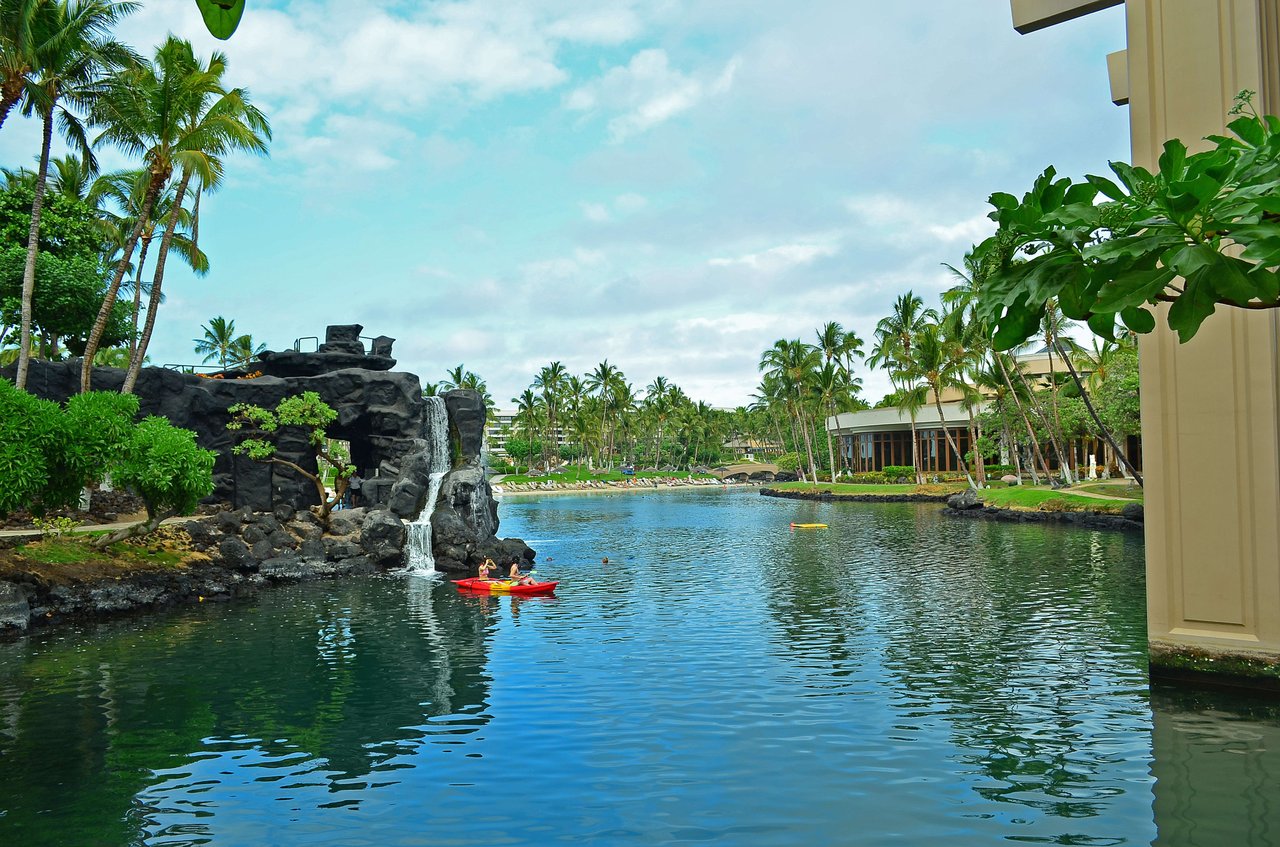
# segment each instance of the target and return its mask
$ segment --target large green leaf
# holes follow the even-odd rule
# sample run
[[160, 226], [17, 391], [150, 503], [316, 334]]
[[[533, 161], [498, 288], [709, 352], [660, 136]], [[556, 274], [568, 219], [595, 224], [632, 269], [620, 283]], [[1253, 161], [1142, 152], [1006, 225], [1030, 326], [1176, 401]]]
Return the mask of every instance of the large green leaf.
[[1125, 325], [1132, 331], [1143, 334], [1151, 332], [1155, 327], [1156, 322], [1154, 316], [1146, 309], [1133, 307], [1124, 309], [1120, 314]]
[[209, 31], [218, 39], [226, 40], [234, 33], [240, 22], [244, 10], [245, 0], [195, 0]]
[[1177, 331], [1181, 343], [1185, 343], [1195, 336], [1204, 320], [1213, 314], [1216, 307], [1214, 291], [1207, 278], [1213, 271], [1209, 268], [1203, 268], [1186, 281], [1184, 290], [1171, 307], [1167, 317], [1170, 328]]

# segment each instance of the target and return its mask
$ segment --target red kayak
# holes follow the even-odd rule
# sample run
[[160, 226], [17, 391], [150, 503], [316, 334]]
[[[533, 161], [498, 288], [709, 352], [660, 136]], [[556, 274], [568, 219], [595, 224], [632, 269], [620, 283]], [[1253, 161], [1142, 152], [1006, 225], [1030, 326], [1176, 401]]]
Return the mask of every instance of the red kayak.
[[477, 592], [492, 593], [503, 593], [515, 595], [526, 595], [549, 594], [553, 592], [558, 583], [557, 581], [537, 582], [529, 584], [521, 584], [514, 580], [508, 579], [482, 579], [474, 577], [452, 581], [461, 589]]

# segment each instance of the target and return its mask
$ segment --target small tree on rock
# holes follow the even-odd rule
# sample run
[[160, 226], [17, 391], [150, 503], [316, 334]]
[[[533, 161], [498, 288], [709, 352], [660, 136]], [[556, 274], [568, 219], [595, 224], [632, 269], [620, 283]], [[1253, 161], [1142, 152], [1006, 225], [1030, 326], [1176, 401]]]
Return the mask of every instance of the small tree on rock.
[[[274, 411], [250, 404], [236, 404], [228, 409], [234, 418], [226, 425], [228, 430], [244, 433], [249, 436], [235, 447], [233, 452], [262, 463], [279, 464], [292, 469], [313, 482], [320, 500], [318, 515], [327, 528], [330, 513], [347, 491], [349, 480], [356, 470], [342, 445], [327, 438], [326, 429], [337, 417], [337, 412], [324, 402], [316, 392], [305, 392], [300, 395], [286, 398], [279, 403]], [[327, 492], [322, 474], [312, 472], [293, 462], [279, 457], [273, 439], [282, 426], [304, 428], [308, 443], [315, 455], [318, 469], [321, 462], [333, 469], [335, 482], [332, 493]]]

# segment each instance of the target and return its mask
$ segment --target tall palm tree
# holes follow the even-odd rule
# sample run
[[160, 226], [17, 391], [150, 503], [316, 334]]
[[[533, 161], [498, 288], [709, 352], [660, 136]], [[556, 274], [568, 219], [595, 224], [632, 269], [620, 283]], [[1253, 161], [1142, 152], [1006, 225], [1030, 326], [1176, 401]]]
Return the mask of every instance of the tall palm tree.
[[919, 375], [929, 387], [946, 442], [956, 458], [958, 466], [962, 469], [971, 488], [977, 490], [977, 485], [958, 446], [950, 431], [941, 402], [941, 395], [946, 389], [956, 387], [958, 383], [957, 373], [960, 363], [954, 343], [947, 339], [938, 325], [930, 323], [915, 338], [913, 365]]
[[53, 23], [52, 34], [33, 48], [34, 66], [24, 87], [25, 113], [37, 115], [42, 124], [41, 149], [28, 240], [21, 299], [21, 337], [15, 385], [25, 387], [30, 357], [31, 326], [36, 260], [39, 250], [40, 221], [47, 181], [55, 119], [59, 125], [60, 133], [83, 157], [86, 170], [97, 170], [84, 128], [77, 113], [89, 109], [102, 90], [103, 80], [110, 69], [130, 65], [136, 58], [130, 50], [110, 37], [111, 27], [136, 7], [136, 3], [111, 0], [63, 0], [47, 12]]
[[[150, 175], [146, 168], [116, 172], [99, 177], [90, 189], [89, 200], [94, 206], [113, 205], [119, 209], [118, 214], [104, 209], [101, 213], [108, 231], [108, 240], [115, 248], [111, 264], [118, 262], [127, 240], [140, 219], [141, 209], [149, 185]], [[127, 271], [130, 276], [121, 282], [120, 289], [132, 294], [132, 334], [130, 338], [131, 355], [137, 350], [143, 295], [151, 296], [152, 282], [145, 279], [146, 260], [160, 221], [168, 218], [175, 195], [174, 185], [170, 184], [155, 199], [150, 219], [145, 222], [138, 238], [140, 246], [137, 262], [128, 266]], [[195, 211], [184, 208], [179, 211], [179, 226], [174, 236], [171, 249], [197, 276], [207, 276], [210, 266], [208, 256], [200, 250], [195, 240], [197, 221]], [[163, 304], [164, 296], [162, 291], [157, 302]]]
[[[842, 367], [828, 360], [814, 375], [814, 388], [818, 392], [825, 413], [824, 418], [836, 415], [837, 402], [840, 397], [848, 392], [847, 376]], [[832, 482], [837, 481], [838, 474], [834, 453], [833, 441], [830, 427], [825, 427], [827, 438], [829, 464]]]
[[[526, 389], [517, 397], [511, 398], [511, 402], [517, 405], [517, 414], [513, 422], [519, 431], [522, 431], [526, 440], [532, 442], [538, 433], [543, 410], [545, 409], [541, 398], [531, 389]], [[532, 459], [532, 449], [528, 456], [530, 466]]]
[[0, 7], [0, 126], [2, 126], [13, 108], [20, 102], [38, 60], [36, 54], [42, 43], [51, 36], [56, 28], [56, 4], [47, 0], [6, 0]]
[[[774, 345], [763, 353], [758, 367], [760, 371], [774, 375], [785, 394], [790, 412], [805, 447], [811, 481], [816, 486], [817, 480], [811, 435], [812, 429], [807, 415], [806, 396], [812, 385], [812, 377], [821, 363], [821, 355], [819, 349], [798, 340], [777, 340]], [[798, 436], [797, 444], [801, 441]]]
[[601, 404], [601, 431], [600, 446], [601, 452], [600, 460], [601, 467], [605, 465], [606, 434], [610, 421], [610, 412], [607, 399], [615, 384], [621, 376], [621, 372], [605, 359], [586, 375], [586, 385], [589, 391], [594, 391]]
[[235, 324], [234, 320], [229, 320], [217, 315], [201, 328], [204, 333], [203, 338], [194, 340], [196, 354], [204, 354], [203, 363], [216, 359], [224, 371], [228, 366], [236, 340]]
[[255, 343], [250, 334], [243, 334], [235, 338], [229, 350], [228, 361], [235, 367], [245, 367], [252, 363], [255, 358], [267, 349], [265, 343]]
[[923, 484], [924, 478], [919, 459], [919, 440], [915, 417], [921, 404], [916, 403], [918, 382], [913, 370], [914, 340], [931, 321], [936, 323], [939, 317], [935, 311], [924, 307], [922, 300], [909, 291], [898, 297], [890, 314], [878, 322], [875, 333], [877, 342], [867, 363], [873, 366], [883, 366], [888, 370], [891, 383], [896, 387], [905, 403], [898, 408], [909, 415], [912, 435], [912, 454], [917, 484]]
[[265, 115], [251, 104], [245, 89], [224, 89], [222, 80], [227, 68], [226, 55], [216, 52], [205, 62], [195, 55], [190, 43], [170, 37], [157, 53], [157, 60], [170, 62], [174, 71], [189, 87], [185, 96], [179, 99], [180, 112], [177, 124], [178, 133], [174, 161], [180, 171], [175, 197], [167, 218], [155, 265], [147, 316], [134, 357], [121, 390], [125, 393], [131, 392], [138, 376], [153, 330], [168, 255], [172, 246], [186, 192], [192, 179], [197, 179], [198, 190], [215, 190], [222, 180], [224, 156], [237, 150], [265, 154], [271, 131]]
[[533, 386], [541, 390], [543, 400], [547, 409], [547, 438], [544, 444], [544, 460], [546, 449], [554, 450], [558, 457], [559, 443], [559, 432], [557, 424], [560, 408], [560, 393], [568, 373], [560, 361], [553, 361], [548, 365], [543, 367], [534, 379]]

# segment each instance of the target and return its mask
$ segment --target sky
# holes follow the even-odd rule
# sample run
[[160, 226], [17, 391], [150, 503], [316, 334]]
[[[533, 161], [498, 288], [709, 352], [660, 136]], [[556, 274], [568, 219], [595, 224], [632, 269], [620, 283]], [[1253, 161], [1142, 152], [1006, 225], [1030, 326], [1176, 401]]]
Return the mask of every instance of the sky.
[[[229, 57], [228, 84], [245, 87], [273, 124], [270, 156], [229, 159], [222, 189], [202, 200], [200, 242], [212, 265], [203, 279], [170, 261], [150, 354], [154, 363], [199, 363], [192, 341], [215, 315], [278, 351], [333, 324], [362, 323], [364, 336], [394, 336], [397, 367], [435, 383], [459, 363], [480, 375], [503, 408], [553, 359], [579, 375], [608, 359], [640, 390], [660, 375], [715, 407], [746, 405], [759, 384], [759, 356], [779, 338], [814, 340], [816, 329], [833, 320], [867, 340], [896, 297], [909, 289], [933, 304], [968, 248], [991, 232], [986, 198], [996, 190], [1022, 194], [1047, 164], [1070, 176], [1104, 172], [1109, 160], [1128, 160], [1128, 110], [1111, 105], [1104, 55], [1125, 48], [1122, 6], [1023, 37], [1012, 29], [1008, 0], [456, 0], [251, 0], [238, 32], [226, 43], [209, 37], [189, 0], [146, 0], [118, 34], [144, 54], [171, 32]], [[0, 165], [27, 164], [38, 151], [38, 126], [12, 117], [0, 131]], [[888, 391], [887, 379], [862, 367], [865, 396], [873, 401]], [[103, 169], [131, 166], [117, 151], [101, 150]]]

